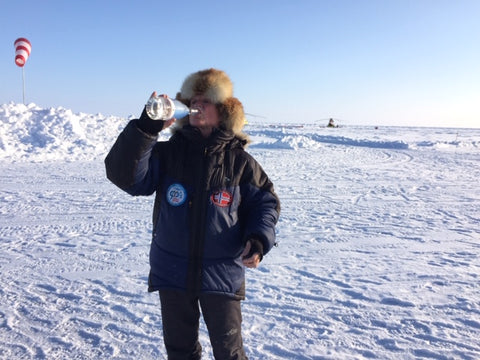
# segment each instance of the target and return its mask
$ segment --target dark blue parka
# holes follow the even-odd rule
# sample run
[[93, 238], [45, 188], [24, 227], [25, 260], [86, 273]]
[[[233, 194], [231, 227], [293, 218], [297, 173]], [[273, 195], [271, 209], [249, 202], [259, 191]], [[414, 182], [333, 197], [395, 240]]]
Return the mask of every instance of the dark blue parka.
[[157, 142], [157, 136], [141, 131], [138, 126], [138, 120], [132, 120], [119, 136], [105, 160], [107, 177], [120, 188], [132, 195], [150, 195], [156, 192], [153, 215], [153, 230], [150, 257], [149, 291], [164, 289], [177, 289], [196, 294], [203, 292], [219, 293], [240, 298], [244, 297], [244, 268], [241, 257], [246, 241], [252, 238], [260, 239], [264, 255], [275, 245], [275, 225], [279, 217], [280, 205], [271, 182], [261, 167], [244, 149], [246, 141], [232, 132], [216, 129], [209, 138], [204, 138], [198, 130], [188, 125], [177, 131], [168, 141]]

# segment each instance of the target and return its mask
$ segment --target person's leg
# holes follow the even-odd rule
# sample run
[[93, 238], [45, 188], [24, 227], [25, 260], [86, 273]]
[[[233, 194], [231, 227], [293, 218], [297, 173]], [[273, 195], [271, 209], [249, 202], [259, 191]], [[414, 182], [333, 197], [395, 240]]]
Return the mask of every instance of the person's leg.
[[162, 319], [164, 341], [169, 360], [197, 360], [201, 358], [202, 349], [198, 340], [199, 322], [199, 318], [200, 314], [199, 310], [198, 299], [190, 297], [184, 292], [169, 290], [160, 290], [160, 295]]
[[211, 343], [213, 350], [215, 359], [220, 360], [243, 360], [247, 359], [243, 346], [243, 342], [242, 338], [241, 329], [242, 318], [240, 301], [226, 296], [207, 294], [202, 294], [200, 297], [200, 303], [202, 310], [203, 317], [207, 326]]

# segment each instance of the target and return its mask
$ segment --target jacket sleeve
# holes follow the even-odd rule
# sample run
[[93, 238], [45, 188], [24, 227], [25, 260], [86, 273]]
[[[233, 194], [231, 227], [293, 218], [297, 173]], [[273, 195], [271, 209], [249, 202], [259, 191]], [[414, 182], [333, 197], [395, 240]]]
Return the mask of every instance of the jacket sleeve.
[[273, 184], [259, 164], [251, 157], [245, 170], [241, 187], [242, 197], [241, 209], [245, 220], [245, 241], [252, 237], [258, 239], [262, 242], [263, 248], [263, 255], [267, 254], [276, 243], [275, 226], [278, 220], [280, 212], [280, 201], [274, 190]]
[[157, 136], [144, 132], [139, 129], [137, 124], [138, 120], [132, 120], [127, 125], [123, 131], [122, 131], [105, 159], [106, 175], [109, 180], [121, 189], [132, 195], [151, 195], [155, 190], [159, 180], [159, 167], [158, 162], [152, 162], [152, 150], [157, 142]]

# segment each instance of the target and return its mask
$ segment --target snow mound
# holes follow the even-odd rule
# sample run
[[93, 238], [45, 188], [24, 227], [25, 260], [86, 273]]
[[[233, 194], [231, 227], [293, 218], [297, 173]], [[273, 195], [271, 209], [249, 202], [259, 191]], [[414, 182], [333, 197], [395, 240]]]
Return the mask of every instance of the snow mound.
[[0, 106], [0, 160], [20, 161], [25, 160], [34, 161], [65, 160], [69, 161], [86, 160], [105, 155], [118, 133], [125, 125], [128, 120], [113, 116], [105, 116], [101, 114], [92, 115], [83, 113], [74, 113], [70, 110], [61, 107], [44, 109], [32, 103], [27, 105], [10, 103]]
[[[0, 105], [0, 161], [23, 162], [96, 160], [104, 157], [120, 132], [132, 117], [126, 118], [96, 114], [76, 113], [62, 107], [44, 109], [32, 103], [27, 105], [11, 103]], [[250, 149], [296, 150], [303, 149], [316, 151], [327, 146], [354, 147], [361, 147], [384, 150], [398, 150], [419, 149], [445, 151], [466, 151], [480, 148], [480, 142], [469, 129], [432, 130], [420, 131], [415, 128], [403, 127], [385, 127], [380, 129], [376, 127], [356, 126], [331, 129], [317, 124], [260, 124], [248, 124], [244, 129], [251, 139]], [[159, 140], [166, 140], [171, 133], [164, 130]]]

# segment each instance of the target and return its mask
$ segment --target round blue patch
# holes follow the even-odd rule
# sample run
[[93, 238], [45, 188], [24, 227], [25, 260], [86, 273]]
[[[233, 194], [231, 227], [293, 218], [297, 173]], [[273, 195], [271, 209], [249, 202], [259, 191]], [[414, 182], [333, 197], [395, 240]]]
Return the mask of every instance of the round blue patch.
[[176, 183], [177, 184], [173, 184], [168, 187], [166, 195], [168, 203], [173, 206], [179, 206], [183, 204], [186, 200], [187, 196], [187, 193], [184, 187], [180, 184]]

